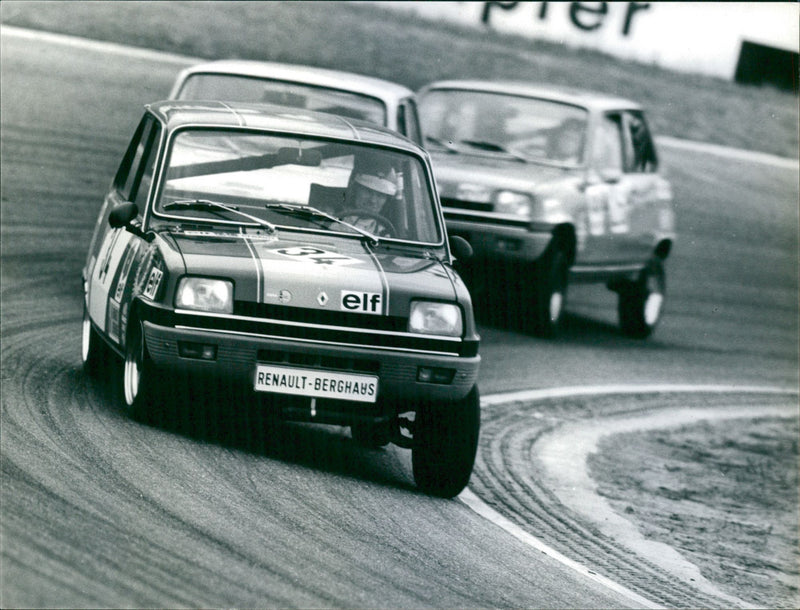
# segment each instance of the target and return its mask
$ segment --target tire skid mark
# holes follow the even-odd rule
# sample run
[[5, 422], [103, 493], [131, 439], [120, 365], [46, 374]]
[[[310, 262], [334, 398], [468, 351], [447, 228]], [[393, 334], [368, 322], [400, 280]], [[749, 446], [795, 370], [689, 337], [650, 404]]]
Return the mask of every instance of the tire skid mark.
[[[51, 569], [72, 581], [104, 580], [111, 599], [123, 599], [134, 605], [204, 605], [221, 586], [228, 591], [239, 590], [239, 598], [217, 602], [223, 605], [233, 604], [289, 606], [339, 606], [347, 603], [346, 593], [319, 588], [314, 581], [299, 581], [292, 569], [268, 558], [283, 554], [290, 566], [305, 565], [308, 572], [331, 571], [342, 584], [357, 574], [378, 586], [390, 585], [423, 606], [436, 600], [420, 597], [421, 583], [400, 584], [378, 566], [355, 556], [342, 557], [335, 540], [321, 539], [310, 549], [301, 547], [295, 538], [306, 529], [309, 507], [316, 521], [327, 521], [330, 517], [311, 495], [303, 503], [307, 508], [297, 514], [259, 509], [265, 500], [251, 487], [252, 477], [239, 481], [242, 456], [235, 450], [203, 447], [158, 429], [150, 430], [143, 436], [134, 432], [141, 425], [125, 419], [121, 411], [107, 407], [116, 400], [115, 389], [89, 380], [80, 372], [78, 354], [80, 318], [75, 315], [57, 323], [25, 324], [12, 329], [2, 346], [3, 365], [14, 363], [13, 386], [3, 391], [18, 398], [4, 405], [4, 441], [11, 450], [4, 459], [4, 481], [14, 482], [14, 496], [31, 499], [79, 525], [79, 531], [66, 534], [57, 525], [63, 518], [41, 519], [18, 503], [11, 504], [6, 529], [30, 513], [27, 524], [17, 523], [23, 532], [32, 525], [48, 543], [41, 545], [29, 539], [19, 546], [40, 551]], [[178, 451], [168, 451], [190, 461], [185, 471], [209, 473], [209, 484], [223, 491], [213, 505], [188, 497], [194, 490], [180, 486], [185, 480], [150, 443], [155, 436], [155, 444], [180, 444]], [[242, 591], [241, 579], [214, 574], [214, 564], [190, 557], [165, 545], [174, 540], [189, 539], [192, 547], [225, 559], [226, 571], [251, 570], [261, 575], [251, 581], [270, 583]], [[427, 568], [440, 589], [449, 588], [454, 598], [470, 599], [466, 583], [452, 583], [433, 561]], [[156, 524], [156, 532], [142, 532], [141, 539], [132, 539], [124, 524], [133, 514], [138, 521]], [[170, 568], [181, 565], [180, 573], [197, 572], [191, 583], [204, 583], [191, 593], [169, 575]], [[221, 513], [247, 524], [239, 533], [213, 525]], [[136, 574], [139, 582], [158, 583], [154, 590], [130, 586], [123, 574]], [[76, 536], [92, 549], [91, 555], [69, 543]], [[246, 472], [264, 467], [259, 459], [246, 463]], [[135, 469], [128, 458], [118, 463], [120, 452], [135, 457]], [[253, 515], [269, 516], [263, 524], [253, 520]], [[59, 483], [62, 479], [74, 481], [68, 488]], [[230, 463], [234, 471], [229, 477], [224, 466]], [[201, 514], [185, 512], [196, 505]], [[98, 429], [109, 433], [106, 439], [98, 434]]]
[[[45, 499], [41, 503], [70, 514], [70, 522], [90, 524], [99, 531], [87, 532], [87, 536], [113, 541], [126, 534], [111, 515], [105, 515], [91, 503], [91, 499], [56, 483], [57, 472], [65, 472], [72, 479], [82, 479], [80, 488], [121, 500], [116, 509], [122, 522], [129, 509], [126, 504], [134, 500], [137, 512], [152, 512], [145, 520], [168, 530], [178, 530], [207, 546], [243, 565], [254, 566], [292, 585], [293, 595], [300, 593], [322, 605], [337, 603], [320, 592], [297, 583], [289, 572], [276, 571], [273, 564], [266, 564], [258, 557], [242, 553], [236, 546], [215, 537], [213, 531], [194, 526], [156, 498], [148, 495], [148, 487], [137, 484], [114, 466], [108, 442], [99, 447], [96, 439], [83, 434], [75, 413], [99, 419], [107, 417], [106, 396], [98, 395], [90, 382], [81, 387], [76, 382], [82, 375], [72, 366], [51, 355], [43, 360], [31, 359], [23, 360], [25, 369], [16, 371], [15, 377], [21, 387], [9, 393], [23, 398], [12, 405], [4, 404], [3, 433], [5, 447], [26, 447], [26, 457], [20, 461], [13, 452], [5, 451], [3, 461], [4, 481], [12, 479], [28, 488], [30, 496]], [[70, 333], [62, 333], [54, 343], [50, 327], [37, 326], [38, 332], [24, 332], [24, 341], [14, 342], [25, 352], [36, 352], [37, 344], [46, 342], [53, 354], [70, 353], [76, 346], [79, 324], [77, 319]], [[158, 578], [146, 578], [145, 582], [160, 582], [169, 573], [167, 566], [192, 559], [177, 554], [157, 538], [149, 537], [146, 545], [162, 559], [155, 563], [135, 548], [123, 541], [128, 553], [133, 550], [138, 569], [153, 570], [157, 564], [164, 564]], [[176, 595], [173, 590], [181, 590], [180, 583], [165, 582], [156, 606], [167, 600], [179, 605], [195, 605], [203, 599], [211, 599], [218, 584], [210, 584], [188, 598]], [[93, 571], [104, 572], [109, 564], [114, 566], [114, 556], [98, 550], [115, 543], [93, 546], [92, 560], [98, 564], [90, 569], [81, 568], [81, 574], [94, 579]], [[297, 597], [266, 596], [266, 590], [252, 590], [248, 598], [282, 606], [291, 605]], [[66, 566], [72, 563], [68, 555], [76, 552], [85, 560], [87, 555], [67, 545], [60, 557]], [[57, 540], [61, 532], [50, 529], [46, 520], [34, 528]], [[196, 579], [195, 583], [208, 582], [215, 569], [209, 565], [206, 574]], [[8, 499], [4, 504], [4, 515], [13, 516], [15, 504]], [[119, 565], [110, 572], [123, 574], [132, 566]], [[66, 391], [77, 404], [64, 404], [62, 394]], [[239, 581], [230, 578], [227, 588], [242, 587]], [[35, 518], [36, 512], [20, 509], [27, 519]], [[3, 358], [6, 362], [9, 356], [4, 335]], [[54, 556], [54, 548], [43, 549], [45, 556]], [[124, 430], [137, 424], [125, 422]], [[89, 405], [81, 407], [81, 402], [88, 398]], [[142, 601], [142, 590], [135, 599]], [[119, 426], [112, 426], [114, 430], [119, 434]], [[60, 494], [50, 490], [61, 488]]]

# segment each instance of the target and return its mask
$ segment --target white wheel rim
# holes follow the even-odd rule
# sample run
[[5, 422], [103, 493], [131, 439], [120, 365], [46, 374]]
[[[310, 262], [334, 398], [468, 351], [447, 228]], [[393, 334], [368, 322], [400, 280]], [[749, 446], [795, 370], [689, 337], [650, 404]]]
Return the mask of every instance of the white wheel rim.
[[84, 314], [82, 326], [82, 343], [81, 350], [82, 362], [86, 363], [89, 357], [91, 334], [91, 323], [87, 314]]
[[656, 292], [649, 294], [645, 303], [644, 312], [644, 317], [645, 323], [649, 326], [655, 325], [659, 318], [663, 302], [663, 294]]
[[124, 391], [126, 404], [132, 406], [138, 393], [140, 373], [139, 369], [138, 360], [131, 349], [126, 356], [124, 367]]
[[549, 309], [550, 321], [553, 323], [557, 322], [560, 316], [563, 303], [563, 294], [560, 292], [554, 292], [550, 298]]

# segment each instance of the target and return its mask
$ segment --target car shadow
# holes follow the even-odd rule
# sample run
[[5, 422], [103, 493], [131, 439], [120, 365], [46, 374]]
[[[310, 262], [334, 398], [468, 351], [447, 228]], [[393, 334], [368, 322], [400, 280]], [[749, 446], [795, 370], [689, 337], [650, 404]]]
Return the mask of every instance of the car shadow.
[[[501, 303], [492, 302], [483, 295], [474, 297], [473, 303], [475, 318], [478, 325], [532, 336], [536, 336], [531, 329], [528, 322], [530, 314], [527, 300], [523, 298], [510, 298]], [[583, 337], [590, 337], [594, 339], [601, 339], [618, 338], [624, 340], [630, 340], [620, 330], [618, 325], [566, 310], [556, 340], [576, 339]]]
[[[510, 332], [552, 342], [588, 345], [593, 344], [618, 342], [625, 345], [642, 345], [653, 342], [651, 338], [646, 341], [625, 336], [616, 321], [612, 322], [569, 310], [570, 302], [568, 298], [560, 329], [554, 337], [541, 337], [535, 333], [531, 319], [531, 295], [527, 287], [519, 285], [518, 270], [496, 266], [489, 271], [482, 269], [462, 274], [471, 292], [476, 323], [481, 327]], [[605, 297], [594, 297], [599, 302]]]
[[[282, 421], [275, 415], [281, 404], [280, 397], [269, 399], [256, 395], [247, 388], [218, 379], [208, 379], [171, 374], [160, 379], [163, 399], [147, 411], [146, 417], [140, 418], [139, 423], [200, 442], [364, 481], [392, 488], [417, 491], [408, 469], [398, 460], [395, 452], [387, 447], [372, 449], [354, 442], [346, 427]], [[87, 381], [100, 393], [104, 404], [111, 404], [123, 416], [128, 416], [123, 407], [121, 386], [122, 364], [117, 362], [109, 362], [102, 373]]]

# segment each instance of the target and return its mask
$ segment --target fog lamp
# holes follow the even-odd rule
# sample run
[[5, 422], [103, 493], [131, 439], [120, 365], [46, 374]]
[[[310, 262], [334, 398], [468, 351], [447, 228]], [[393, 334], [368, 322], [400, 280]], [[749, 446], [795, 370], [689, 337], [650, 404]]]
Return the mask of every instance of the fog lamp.
[[430, 367], [418, 367], [417, 381], [426, 383], [447, 384], [451, 384], [455, 374], [455, 370], [453, 369]]
[[203, 360], [216, 360], [217, 349], [216, 345], [210, 344], [204, 344], [192, 342], [188, 342], [178, 341], [178, 347], [179, 355], [184, 358], [198, 359]]

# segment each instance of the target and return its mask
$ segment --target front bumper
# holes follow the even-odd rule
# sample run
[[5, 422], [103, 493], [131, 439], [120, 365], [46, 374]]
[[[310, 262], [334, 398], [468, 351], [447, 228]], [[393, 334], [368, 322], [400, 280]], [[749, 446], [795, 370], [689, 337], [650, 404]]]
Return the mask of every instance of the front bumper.
[[[441, 401], [459, 400], [465, 397], [477, 382], [480, 360], [477, 350], [477, 342], [454, 341], [449, 348], [447, 343], [434, 342], [435, 350], [424, 350], [407, 341], [405, 346], [391, 346], [396, 337], [372, 333], [368, 335], [371, 345], [364, 343], [364, 337], [353, 338], [331, 329], [312, 328], [310, 332], [299, 333], [297, 328], [289, 329], [305, 336], [286, 337], [279, 334], [280, 324], [273, 322], [229, 324], [227, 328], [210, 327], [216, 322], [195, 314], [184, 315], [151, 307], [142, 314], [145, 340], [149, 355], [156, 366], [174, 370], [223, 378], [254, 390], [258, 364], [348, 375], [365, 375], [378, 377], [377, 401], [372, 403], [338, 400], [320, 400], [318, 407], [322, 418], [326, 409], [340, 413], [350, 411], [374, 417], [414, 409], [414, 403], [422, 400]], [[433, 383], [420, 380], [420, 366], [450, 372], [453, 378], [448, 382]], [[188, 357], [180, 350], [187, 344], [213, 346], [214, 359], [203, 359], [198, 356]], [[311, 399], [270, 392], [257, 393], [284, 399], [288, 405], [303, 399], [307, 404]], [[326, 339], [314, 339], [315, 334]]]
[[461, 236], [469, 242], [477, 258], [496, 258], [519, 261], [535, 261], [542, 255], [552, 240], [552, 226], [532, 226], [528, 223], [498, 223], [475, 219], [465, 219], [455, 212], [448, 211], [445, 215], [448, 234]]

